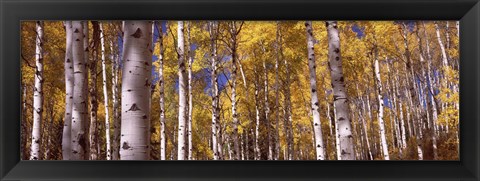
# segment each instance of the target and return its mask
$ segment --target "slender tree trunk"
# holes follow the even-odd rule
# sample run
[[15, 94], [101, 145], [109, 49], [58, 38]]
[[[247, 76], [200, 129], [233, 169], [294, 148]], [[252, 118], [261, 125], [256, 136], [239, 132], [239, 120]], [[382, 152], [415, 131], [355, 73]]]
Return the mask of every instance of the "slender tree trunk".
[[[434, 87], [432, 78], [431, 73], [432, 58], [430, 54], [429, 39], [428, 41], [427, 33], [424, 25], [424, 32], [426, 44], [427, 53], [426, 57], [427, 61], [427, 72], [425, 75], [427, 80], [430, 85], [427, 84], [427, 89], [429, 93], [425, 95], [430, 98], [430, 101], [432, 109], [432, 125], [434, 129], [433, 128], [432, 135], [432, 142], [434, 157], [435, 161], [438, 157], [437, 148], [437, 140], [435, 132], [436, 132], [435, 127], [436, 129], [436, 123], [438, 119], [438, 112], [436, 103], [434, 95]], [[419, 44], [420, 52], [420, 56], [423, 57], [423, 48], [420, 36], [419, 37], [418, 32], [417, 30], [417, 35]], [[436, 29], [438, 32], [438, 26], [436, 23]], [[439, 43], [441, 43], [441, 39], [439, 39]], [[419, 26], [418, 24], [417, 22], [417, 26]], [[422, 65], [422, 69], [423, 71], [423, 67]], [[436, 35], [439, 36], [439, 34]], [[442, 55], [443, 57], [443, 52]], [[428, 94], [430, 93], [431, 95]]]
[[99, 26], [97, 21], [92, 21], [93, 29], [93, 42], [94, 44], [92, 54], [93, 52], [93, 59], [88, 64], [90, 71], [89, 70], [90, 76], [89, 94], [90, 96], [90, 115], [89, 138], [89, 160], [98, 160], [98, 152], [97, 148], [98, 140], [97, 115], [98, 108], [97, 93], [97, 66], [98, 54], [97, 56], [98, 48], [98, 41], [100, 37], [100, 31]]
[[85, 59], [84, 42], [83, 26], [81, 21], [72, 21], [73, 31], [73, 40], [72, 49], [74, 69], [74, 85], [73, 100], [71, 133], [72, 145], [72, 151], [71, 160], [81, 160], [85, 159], [85, 155], [87, 148], [87, 139], [85, 131], [85, 123], [87, 120], [87, 88], [87, 79], [86, 72], [87, 72]]
[[147, 21], [124, 21], [124, 46], [123, 56], [122, 95], [121, 139], [120, 160], [148, 160], [150, 156], [149, 150], [150, 136], [150, 104], [151, 93], [150, 95], [152, 54], [151, 49], [152, 39], [151, 22]]
[[[270, 111], [269, 100], [269, 93], [268, 74], [268, 70], [266, 65], [266, 61], [264, 58], [263, 62], [263, 66], [264, 74], [263, 73], [264, 79], [264, 107], [265, 121], [267, 128], [268, 140], [268, 160], [272, 160], [273, 152], [272, 132], [270, 119], [269, 118]], [[262, 50], [265, 54], [266, 52], [266, 51], [262, 45]]]
[[217, 146], [218, 146], [218, 139], [219, 137], [218, 132], [219, 128], [218, 95], [218, 90], [217, 63], [217, 46], [216, 42], [217, 40], [218, 22], [209, 22], [209, 29], [211, 48], [211, 85], [212, 89], [211, 93], [212, 97], [212, 148], [214, 155], [214, 160], [218, 160], [220, 155], [219, 154]]
[[275, 122], [275, 137], [274, 141], [275, 145], [275, 149], [273, 159], [278, 161], [280, 152], [279, 127], [279, 115], [280, 110], [279, 107], [280, 107], [279, 102], [279, 90], [280, 86], [279, 77], [279, 64], [281, 56], [280, 54], [281, 38], [281, 33], [280, 22], [277, 22], [276, 39], [276, 45], [275, 50], [276, 50], [275, 71]]
[[313, 123], [315, 139], [316, 157], [314, 157], [318, 160], [325, 160], [325, 149], [324, 147], [322, 131], [320, 117], [320, 111], [319, 113], [320, 108], [318, 99], [317, 94], [317, 84], [316, 67], [314, 51], [314, 39], [312, 25], [312, 21], [306, 21], [305, 25], [306, 27], [307, 45], [309, 72], [310, 81], [311, 95], [311, 110], [313, 117]]
[[444, 67], [447, 67], [448, 65], [448, 58], [446, 52], [445, 46], [441, 38], [440, 31], [440, 29], [437, 21], [435, 21], [434, 24], [435, 25], [437, 41], [438, 41], [441, 51], [442, 63]]
[[160, 22], [157, 23], [158, 35], [159, 47], [160, 51], [159, 60], [159, 68], [158, 72], [159, 76], [159, 82], [160, 102], [159, 100], [160, 106], [160, 160], [166, 160], [166, 136], [165, 131], [166, 125], [165, 112], [164, 83], [164, 71], [163, 73], [164, 67], [164, 52], [163, 37], [163, 33], [162, 26]]
[[102, 67], [103, 85], [104, 107], [105, 105], [105, 120], [106, 148], [106, 158], [107, 160], [111, 160], [111, 148], [110, 131], [109, 110], [108, 97], [107, 78], [107, 74], [105, 52], [105, 36], [102, 23], [99, 23], [100, 33], [101, 54], [102, 62]]
[[[89, 62], [90, 64], [89, 53], [89, 30], [88, 21], [82, 21], [83, 31], [83, 41], [84, 41], [83, 45], [85, 62], [85, 67], [86, 71], [84, 72], [86, 81], [85, 86], [86, 100], [88, 103], [88, 97], [89, 91], [88, 86]], [[86, 104], [86, 112], [85, 119], [87, 119], [83, 122], [85, 130], [85, 135], [87, 135], [85, 140], [86, 144], [84, 158], [86, 160], [88, 160], [90, 156], [89, 151], [90, 153], [90, 144], [89, 137], [90, 133], [89, 131], [90, 123], [88, 115], [88, 104]]]
[[21, 85], [22, 95], [23, 93], [22, 100], [22, 112], [21, 116], [22, 120], [21, 125], [21, 143], [20, 148], [21, 160], [26, 160], [30, 158], [26, 155], [28, 155], [30, 150], [27, 149], [28, 139], [30, 139], [28, 133], [29, 133], [28, 128], [28, 119], [29, 119], [27, 115], [27, 83], [22, 81]]
[[192, 142], [192, 125], [193, 99], [192, 86], [193, 88], [192, 81], [192, 77], [193, 55], [194, 55], [192, 51], [191, 50], [191, 42], [190, 33], [191, 25], [188, 21], [187, 23], [187, 27], [188, 25], [187, 32], [187, 39], [188, 45], [187, 45], [188, 65], [188, 106], [189, 104], [188, 111], [188, 133], [187, 131], [188, 137], [188, 160], [192, 160], [193, 145]]
[[285, 68], [284, 99], [284, 123], [287, 147], [286, 150], [287, 159], [289, 160], [293, 160], [294, 145], [294, 141], [292, 123], [292, 117], [291, 102], [290, 83], [291, 85], [290, 76], [290, 68], [289, 61], [285, 58], [283, 58], [283, 52], [282, 45], [280, 42], [280, 54], [284, 62]]
[[44, 50], [43, 52], [44, 34], [44, 21], [36, 21], [36, 38], [35, 42], [36, 46], [35, 51], [35, 78], [33, 102], [33, 119], [32, 140], [31, 145], [30, 160], [39, 160], [41, 153], [40, 148], [42, 137], [41, 132], [42, 128], [43, 116], [43, 84], [44, 80], [43, 71], [43, 58]]
[[66, 48], [64, 68], [65, 72], [65, 88], [66, 92], [65, 99], [65, 110], [64, 123], [62, 141], [62, 154], [63, 160], [70, 160], [71, 150], [71, 134], [72, 112], [73, 101], [74, 79], [74, 71], [73, 66], [72, 47], [73, 39], [72, 22], [70, 21], [65, 21], [66, 37]]
[[[366, 123], [364, 115], [362, 115], [361, 122], [363, 131], [365, 135], [365, 138], [368, 151], [368, 155], [370, 160], [374, 160], [373, 154], [372, 153], [370, 144], [369, 139], [367, 128], [367, 123]], [[363, 96], [357, 95], [359, 96], [362, 103], [363, 114], [364, 113], [366, 112], [365, 109], [366, 106], [365, 103]], [[357, 90], [361, 90], [359, 89], [358, 88], [358, 84], [356, 84], [357, 88]]]
[[[255, 81], [255, 91], [254, 93], [255, 97], [255, 101], [256, 119], [255, 138], [255, 160], [260, 160], [261, 154], [259, 139], [260, 135], [260, 117], [259, 102], [259, 98], [258, 81], [258, 77]], [[257, 71], [254, 70], [255, 75], [257, 75]]]
[[339, 133], [339, 143], [341, 151], [341, 160], [355, 160], [354, 146], [351, 126], [351, 122], [349, 118], [350, 112], [348, 108], [348, 98], [346, 93], [346, 89], [344, 79], [342, 64], [342, 58], [340, 52], [340, 39], [336, 21], [328, 21], [326, 22], [328, 37], [329, 47], [328, 51], [329, 59], [329, 66], [331, 74], [331, 79], [334, 97], [334, 102], [336, 110], [336, 114], [335, 118], [337, 121]]
[[239, 125], [236, 103], [237, 105], [236, 90], [236, 86], [237, 64], [237, 36], [239, 32], [239, 30], [237, 30], [237, 26], [235, 21], [231, 21], [230, 34], [231, 38], [230, 43], [230, 47], [232, 59], [232, 66], [231, 77], [232, 87], [231, 91], [232, 107], [233, 131], [232, 138], [233, 136], [234, 148], [233, 150], [234, 160], [240, 160], [240, 145], [238, 137], [238, 123]]
[[185, 146], [186, 129], [187, 103], [187, 81], [186, 79], [188, 78], [186, 74], [184, 50], [184, 26], [183, 21], [178, 21], [177, 38], [178, 43], [177, 44], [177, 51], [179, 70], [178, 68], [179, 86], [179, 110], [178, 119], [179, 123], [178, 128], [178, 143], [177, 148], [178, 155], [177, 160], [186, 160], [185, 151], [186, 153]]
[[112, 145], [112, 160], [119, 160], [120, 154], [119, 156], [120, 142], [120, 117], [118, 108], [120, 103], [118, 99], [118, 89], [119, 85], [118, 78], [119, 70], [118, 72], [119, 64], [118, 52], [114, 51], [113, 46], [116, 45], [113, 41], [110, 41], [110, 50], [112, 54], [112, 73], [113, 71], [112, 80], [112, 90], [113, 112], [113, 121], [114, 127]]
[[374, 66], [375, 74], [376, 78], [375, 78], [377, 93], [378, 109], [378, 120], [381, 142], [383, 153], [384, 160], [389, 160], [390, 158], [389, 157], [388, 146], [385, 132], [386, 132], [385, 128], [384, 117], [384, 106], [382, 86], [380, 74], [380, 68], [378, 60], [377, 51], [378, 51], [376, 47], [375, 46], [374, 59]]

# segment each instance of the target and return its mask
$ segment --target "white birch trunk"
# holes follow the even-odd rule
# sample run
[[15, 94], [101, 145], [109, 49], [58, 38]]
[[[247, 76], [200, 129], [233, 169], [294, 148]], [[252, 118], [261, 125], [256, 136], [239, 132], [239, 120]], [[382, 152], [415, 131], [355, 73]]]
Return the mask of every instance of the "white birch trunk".
[[381, 142], [383, 153], [384, 160], [389, 160], [390, 158], [389, 157], [388, 146], [385, 131], [386, 133], [384, 119], [384, 106], [382, 92], [382, 85], [381, 80], [380, 69], [376, 50], [374, 50], [375, 52], [374, 61], [375, 77], [377, 90], [378, 112], [378, 120]]
[[65, 88], [66, 92], [65, 99], [65, 110], [64, 123], [62, 141], [62, 154], [63, 160], [70, 160], [71, 150], [71, 132], [72, 112], [73, 100], [74, 78], [73, 60], [72, 53], [72, 45], [73, 41], [72, 28], [72, 21], [65, 21], [66, 37], [66, 48], [64, 68], [65, 72]]
[[218, 134], [219, 126], [218, 97], [218, 87], [217, 66], [217, 43], [216, 45], [217, 37], [217, 30], [218, 22], [209, 22], [209, 29], [211, 48], [211, 84], [212, 92], [211, 90], [212, 98], [212, 148], [214, 155], [214, 160], [218, 160], [220, 156], [219, 149], [217, 148], [218, 146], [218, 142], [221, 140], [218, 140], [219, 136]]
[[309, 75], [310, 79], [311, 97], [311, 110], [313, 117], [313, 122], [315, 138], [316, 158], [318, 160], [325, 160], [325, 149], [324, 147], [322, 131], [320, 117], [320, 108], [318, 99], [317, 94], [317, 84], [316, 67], [314, 49], [314, 39], [312, 25], [312, 21], [306, 21], [305, 26], [306, 26], [307, 46], [308, 57]]
[[[260, 150], [259, 136], [260, 134], [260, 119], [259, 100], [258, 96], [259, 92], [258, 87], [258, 82], [255, 82], [255, 93], [254, 91], [255, 98], [255, 102], [256, 118], [255, 137], [255, 160], [260, 160], [261, 155]], [[257, 74], [256, 70], [255, 72], [255, 76]]]
[[187, 23], [187, 27], [188, 25], [187, 32], [187, 38], [188, 43], [187, 47], [188, 63], [188, 110], [188, 133], [187, 131], [188, 137], [188, 160], [192, 160], [193, 159], [192, 154], [193, 150], [192, 137], [192, 124], [193, 100], [192, 77], [193, 55], [194, 55], [192, 51], [191, 50], [191, 42], [190, 33], [191, 25], [188, 21]]
[[[268, 144], [268, 160], [272, 160], [273, 152], [272, 152], [273, 147], [272, 143], [271, 126], [269, 117], [270, 109], [268, 96], [269, 92], [268, 77], [268, 70], [266, 65], [266, 61], [264, 58], [263, 62], [263, 66], [264, 74], [263, 73], [264, 79], [264, 107], [265, 120], [267, 128]], [[262, 48], [264, 53], [266, 53], [266, 52], [263, 46]]]
[[327, 28], [328, 40], [329, 49], [328, 47], [329, 64], [331, 75], [331, 79], [334, 97], [334, 102], [336, 110], [336, 114], [335, 118], [337, 122], [339, 132], [338, 134], [339, 144], [341, 151], [341, 160], [355, 160], [354, 145], [351, 122], [349, 118], [348, 100], [344, 79], [342, 64], [342, 58], [340, 52], [340, 39], [336, 21], [327, 21], [326, 24]]
[[[290, 77], [290, 70], [289, 61], [286, 59], [284, 59], [285, 71], [285, 76], [284, 97], [284, 121], [287, 146], [286, 151], [286, 158], [289, 160], [293, 160], [294, 144], [294, 139], [292, 125], [292, 118], [291, 105], [290, 82], [291, 84]], [[280, 46], [280, 54], [282, 55], [283, 53], [281, 43]]]
[[100, 35], [101, 53], [102, 63], [103, 91], [104, 100], [105, 112], [105, 120], [106, 148], [106, 158], [107, 160], [111, 160], [111, 150], [110, 131], [109, 110], [108, 101], [108, 97], [107, 78], [107, 74], [105, 52], [105, 40], [104, 36], [105, 36], [102, 23], [99, 23], [100, 31]]
[[275, 149], [273, 159], [278, 161], [279, 157], [280, 150], [279, 129], [279, 115], [280, 110], [279, 107], [279, 90], [280, 86], [279, 77], [279, 62], [281, 57], [280, 54], [281, 41], [281, 37], [280, 32], [281, 34], [280, 24], [281, 23], [277, 22], [276, 41], [276, 48], [275, 46], [276, 51], [275, 70], [275, 121], [275, 137], [274, 141], [275, 145]]
[[43, 83], [44, 79], [43, 72], [43, 58], [44, 50], [43, 52], [44, 32], [44, 21], [36, 21], [36, 37], [35, 42], [36, 46], [35, 51], [35, 76], [34, 81], [35, 81], [34, 85], [33, 108], [33, 119], [32, 138], [31, 145], [30, 160], [39, 160], [41, 155], [40, 147], [41, 145], [42, 135], [41, 135], [43, 116]]
[[445, 47], [441, 38], [440, 31], [440, 29], [438, 25], [438, 22], [435, 21], [434, 24], [435, 25], [437, 41], [438, 41], [441, 51], [442, 59], [443, 66], [446, 67], [448, 66], [448, 60], [446, 52]]
[[86, 72], [87, 72], [85, 59], [84, 42], [83, 40], [84, 38], [82, 22], [78, 21], [72, 21], [73, 31], [73, 40], [72, 49], [74, 68], [74, 88], [73, 97], [72, 120], [71, 131], [72, 147], [72, 151], [71, 160], [82, 160], [85, 158], [85, 154], [87, 147], [87, 139], [85, 131], [85, 123], [87, 120], [87, 81]]
[[[427, 56], [426, 55], [427, 61], [427, 70], [426, 77], [430, 84], [430, 86], [427, 85], [428, 89], [428, 90], [432, 95], [432, 96], [426, 96], [430, 97], [430, 101], [432, 109], [432, 121], [433, 131], [431, 137], [432, 135], [432, 143], [434, 155], [434, 156], [435, 161], [438, 157], [437, 148], [436, 127], [436, 124], [438, 120], [438, 114], [437, 105], [434, 96], [433, 97], [434, 89], [433, 90], [434, 84], [433, 85], [434, 80], [432, 79], [433, 75], [431, 75], [432, 69], [431, 71], [432, 62], [432, 58], [430, 52], [429, 39], [428, 41], [427, 33], [425, 29], [425, 25], [423, 23], [424, 27], [424, 33], [426, 42]], [[437, 40], [439, 36], [438, 24], [435, 24], [436, 28], [437, 36]], [[419, 46], [421, 49], [421, 42], [419, 38]], [[439, 43], [442, 47], [441, 40], [441, 39], [439, 39]], [[443, 66], [447, 66], [449, 65], [445, 65], [445, 61]], [[442, 60], [443, 58], [443, 51], [442, 53]]]
[[232, 24], [230, 28], [230, 34], [231, 38], [230, 47], [232, 59], [232, 64], [231, 79], [232, 85], [231, 90], [232, 108], [233, 130], [233, 134], [232, 134], [234, 145], [233, 153], [234, 157], [234, 160], [239, 160], [241, 159], [240, 150], [240, 145], [238, 137], [238, 128], [239, 122], [238, 118], [237, 109], [236, 87], [237, 65], [237, 37], [238, 33], [235, 20], [230, 23]]
[[178, 130], [177, 157], [178, 160], [186, 160], [185, 153], [186, 152], [185, 145], [186, 131], [187, 101], [187, 81], [187, 77], [185, 68], [184, 43], [184, 28], [183, 21], [178, 21], [177, 34], [177, 51], [179, 70], [178, 68], [179, 86], [179, 110], [178, 119], [179, 123], [178, 126]]
[[164, 87], [164, 75], [163, 71], [164, 67], [164, 54], [163, 35], [163, 31], [160, 22], [158, 22], [157, 28], [159, 32], [158, 33], [158, 37], [160, 53], [159, 58], [159, 71], [158, 69], [159, 76], [159, 82], [160, 102], [159, 100], [160, 106], [160, 160], [166, 160], [166, 135], [165, 131], [166, 125], [165, 112], [165, 108]]
[[120, 160], [148, 160], [150, 155], [149, 151], [150, 117], [150, 104], [151, 93], [150, 95], [152, 54], [151, 49], [152, 39], [151, 22], [147, 21], [124, 21], [124, 45], [123, 58], [122, 94], [121, 137]]

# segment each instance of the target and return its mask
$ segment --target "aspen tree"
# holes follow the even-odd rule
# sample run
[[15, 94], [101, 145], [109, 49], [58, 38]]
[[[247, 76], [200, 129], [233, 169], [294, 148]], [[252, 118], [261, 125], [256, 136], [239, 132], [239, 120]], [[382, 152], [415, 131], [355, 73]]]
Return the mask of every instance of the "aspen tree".
[[123, 21], [124, 35], [123, 42], [124, 51], [123, 49], [122, 92], [121, 138], [120, 153], [120, 160], [149, 160], [150, 154], [149, 147], [150, 129], [149, 125], [150, 119], [150, 96], [152, 52], [151, 53], [152, 39], [151, 22], [147, 21]]
[[306, 21], [305, 26], [306, 26], [307, 46], [308, 57], [309, 75], [310, 79], [311, 99], [311, 111], [313, 115], [313, 122], [315, 138], [316, 158], [318, 160], [325, 160], [325, 149], [324, 147], [322, 131], [320, 118], [320, 114], [319, 109], [320, 111], [319, 101], [317, 95], [317, 82], [315, 57], [314, 50], [314, 46], [315, 40], [313, 35], [312, 22], [310, 21]]
[[101, 57], [102, 61], [102, 72], [103, 82], [102, 80], [103, 88], [104, 103], [105, 111], [105, 131], [106, 139], [106, 158], [107, 160], [111, 160], [111, 150], [110, 129], [110, 125], [108, 99], [107, 76], [107, 71], [106, 67], [107, 63], [106, 64], [105, 49], [105, 35], [103, 27], [103, 25], [100, 21], [99, 25], [100, 31]]
[[164, 89], [165, 91], [164, 74], [164, 52], [165, 48], [163, 43], [164, 41], [164, 34], [160, 22], [157, 22], [158, 38], [160, 54], [159, 57], [159, 67], [158, 71], [159, 81], [158, 79], [159, 85], [159, 90], [160, 96], [159, 100], [160, 108], [160, 160], [166, 160], [166, 138], [165, 129], [166, 125], [165, 110], [165, 100], [164, 96], [165, 94]]
[[30, 156], [30, 160], [40, 160], [41, 150], [40, 146], [41, 144], [42, 136], [41, 132], [42, 128], [43, 116], [43, 105], [44, 99], [43, 94], [44, 70], [44, 64], [43, 60], [44, 52], [44, 21], [36, 21], [36, 26], [35, 33], [36, 31], [35, 46], [35, 81], [34, 85], [33, 106], [33, 122], [31, 148]]
[[339, 144], [341, 152], [341, 160], [355, 160], [354, 146], [353, 139], [351, 122], [349, 116], [350, 115], [348, 107], [348, 96], [346, 92], [344, 77], [343, 73], [341, 52], [339, 32], [338, 27], [336, 21], [328, 21], [326, 22], [328, 41], [328, 49], [329, 67], [331, 75], [334, 101], [335, 109], [335, 117], [338, 127], [338, 134]]
[[74, 71], [74, 86], [73, 97], [72, 118], [71, 133], [72, 147], [72, 151], [71, 160], [81, 160], [85, 159], [85, 154], [87, 150], [87, 137], [86, 132], [87, 112], [87, 77], [86, 75], [87, 71], [86, 64], [84, 55], [85, 55], [83, 27], [81, 21], [72, 21], [73, 36], [72, 53], [73, 57]]
[[74, 75], [72, 51], [73, 36], [72, 25], [72, 21], [65, 21], [66, 39], [66, 47], [64, 67], [65, 73], [65, 110], [64, 123], [62, 139], [62, 154], [63, 160], [70, 160], [71, 150], [71, 133], [72, 113], [73, 99], [74, 79]]

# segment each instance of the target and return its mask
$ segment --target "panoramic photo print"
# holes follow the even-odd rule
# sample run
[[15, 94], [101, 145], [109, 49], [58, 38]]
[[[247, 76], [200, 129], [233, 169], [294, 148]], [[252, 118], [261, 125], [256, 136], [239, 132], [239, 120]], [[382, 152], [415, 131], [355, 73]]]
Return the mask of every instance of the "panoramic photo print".
[[459, 66], [459, 21], [187, 21], [21, 21], [21, 86], [22, 94], [20, 156], [22, 160], [435, 160], [459, 160]]

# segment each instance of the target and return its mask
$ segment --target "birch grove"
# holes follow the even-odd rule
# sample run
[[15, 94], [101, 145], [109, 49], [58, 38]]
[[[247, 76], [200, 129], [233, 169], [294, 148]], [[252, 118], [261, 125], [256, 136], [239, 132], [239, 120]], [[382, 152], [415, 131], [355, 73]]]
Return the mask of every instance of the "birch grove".
[[459, 64], [459, 23], [454, 21], [187, 21], [157, 20], [153, 21], [25, 21], [21, 23], [22, 117], [21, 158], [25, 160], [459, 160]]

